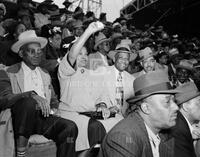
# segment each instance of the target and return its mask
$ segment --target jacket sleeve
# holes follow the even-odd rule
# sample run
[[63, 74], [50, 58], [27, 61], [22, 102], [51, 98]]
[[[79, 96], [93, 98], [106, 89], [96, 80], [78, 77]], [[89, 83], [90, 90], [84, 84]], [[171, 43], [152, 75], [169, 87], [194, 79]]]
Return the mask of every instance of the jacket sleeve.
[[15, 102], [22, 98], [26, 97], [30, 97], [32, 93], [32, 91], [19, 94], [13, 94], [10, 80], [6, 72], [7, 71], [1, 70], [0, 71], [0, 111], [9, 108], [14, 104], [15, 104]]
[[138, 145], [137, 144], [134, 137], [128, 136], [126, 134], [118, 132], [112, 134], [108, 134], [104, 140], [104, 141], [100, 150], [98, 157], [137, 157], [142, 156], [139, 153]]

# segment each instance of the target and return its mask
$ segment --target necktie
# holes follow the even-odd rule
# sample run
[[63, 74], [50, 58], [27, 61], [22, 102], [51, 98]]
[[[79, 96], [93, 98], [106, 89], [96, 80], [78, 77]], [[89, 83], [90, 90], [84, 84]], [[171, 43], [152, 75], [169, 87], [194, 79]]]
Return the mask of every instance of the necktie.
[[119, 109], [121, 109], [121, 108], [123, 105], [123, 99], [124, 95], [123, 86], [122, 78], [122, 74], [120, 71], [117, 78], [116, 89], [116, 104]]

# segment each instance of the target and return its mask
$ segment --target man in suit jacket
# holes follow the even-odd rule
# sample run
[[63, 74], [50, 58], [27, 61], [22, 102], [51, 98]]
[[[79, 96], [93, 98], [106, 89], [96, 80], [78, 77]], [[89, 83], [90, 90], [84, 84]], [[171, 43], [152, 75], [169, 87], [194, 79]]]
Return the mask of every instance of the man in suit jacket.
[[131, 105], [130, 107], [132, 111], [128, 116], [128, 117], [119, 122], [107, 135], [104, 139], [99, 153], [99, 157], [164, 157], [173, 157], [174, 155], [173, 151], [174, 139], [172, 138], [168, 129], [176, 124], [176, 120], [178, 108], [172, 99], [174, 98], [173, 94], [177, 93], [178, 91], [172, 89], [168, 77], [166, 73], [162, 71], [155, 71], [141, 76], [135, 79], [134, 84], [135, 96], [127, 100]]
[[[132, 75], [125, 71], [129, 64], [129, 62], [135, 59], [135, 56], [131, 51], [129, 46], [125, 40], [122, 40], [120, 44], [117, 45], [115, 50], [114, 51], [110, 51], [108, 55], [114, 62], [114, 64], [115, 65], [104, 68], [106, 69], [105, 78], [105, 83], [106, 81], [110, 101], [114, 107], [118, 106], [122, 115], [126, 116], [126, 111], [128, 107], [128, 105], [126, 101], [124, 101], [130, 97], [130, 96], [134, 95], [133, 82], [135, 79]], [[123, 101], [120, 107], [115, 99], [117, 98], [116, 93], [119, 73], [121, 74], [123, 93], [122, 97]]]
[[[1, 89], [0, 96], [7, 100], [7, 104], [2, 108], [1, 115], [0, 117], [6, 122], [4, 127], [7, 127], [12, 122], [13, 122], [14, 137], [16, 141], [16, 157], [24, 157], [28, 140], [31, 135], [35, 134], [39, 134], [43, 135], [47, 138], [52, 139], [56, 142], [57, 148], [57, 157], [71, 156], [75, 156], [75, 140], [77, 136], [77, 127], [72, 121], [66, 120], [54, 115], [52, 115], [53, 109], [58, 108], [59, 103], [55, 95], [51, 84], [51, 80], [49, 74], [38, 66], [39, 66], [41, 59], [42, 53], [41, 49], [46, 45], [47, 41], [45, 38], [39, 37], [36, 36], [35, 31], [32, 30], [23, 32], [19, 37], [19, 40], [12, 46], [12, 50], [17, 53], [22, 57], [23, 61], [10, 67], [5, 71], [1, 71], [1, 76], [0, 85]], [[12, 133], [12, 126], [10, 126], [10, 133]], [[6, 147], [10, 148], [9, 146], [5, 145]], [[12, 121], [10, 120], [12, 116]]]
[[195, 125], [199, 122], [200, 118], [200, 112], [199, 114], [200, 106], [199, 102], [200, 98], [200, 93], [194, 83], [190, 82], [189, 82], [177, 88], [179, 90], [183, 92], [181, 93], [176, 95], [177, 104], [180, 105], [180, 111], [178, 114], [177, 122], [175, 127], [173, 129], [173, 135], [175, 138], [175, 156], [186, 157], [196, 157], [194, 146], [196, 142], [194, 142], [200, 138], [195, 132], [199, 132], [200, 128]]

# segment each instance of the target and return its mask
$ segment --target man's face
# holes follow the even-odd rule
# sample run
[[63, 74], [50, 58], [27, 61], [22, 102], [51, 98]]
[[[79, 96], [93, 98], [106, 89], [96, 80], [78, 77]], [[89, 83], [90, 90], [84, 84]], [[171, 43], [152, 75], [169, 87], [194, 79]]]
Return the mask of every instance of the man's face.
[[148, 105], [149, 115], [149, 121], [150, 121], [152, 126], [157, 129], [166, 129], [171, 127], [175, 125], [176, 124], [176, 120], [177, 116], [178, 107], [174, 101], [174, 96], [169, 94], [155, 94], [157, 95], [153, 95], [147, 98], [146, 101]]
[[178, 68], [176, 73], [178, 81], [181, 83], [184, 83], [188, 81], [189, 79], [189, 75], [190, 77], [189, 72], [189, 71], [185, 69], [179, 68]]
[[143, 67], [145, 72], [155, 71], [153, 70], [155, 70], [155, 66], [156, 62], [154, 58], [152, 57], [150, 57], [148, 58], [143, 61], [142, 62], [142, 67]]
[[130, 54], [126, 53], [120, 53], [122, 52], [118, 53], [115, 55], [115, 66], [119, 71], [123, 71], [127, 68], [129, 64]]
[[39, 43], [29, 43], [28, 45], [27, 43], [26, 51], [25, 49], [22, 57], [24, 62], [30, 67], [30, 66], [32, 67], [36, 67], [40, 65], [43, 53], [41, 49], [41, 47]]
[[195, 98], [191, 100], [190, 100], [188, 105], [190, 105], [188, 109], [189, 111], [190, 116], [193, 121], [199, 121], [200, 119], [200, 111], [199, 113], [200, 109], [200, 96], [199, 96]]

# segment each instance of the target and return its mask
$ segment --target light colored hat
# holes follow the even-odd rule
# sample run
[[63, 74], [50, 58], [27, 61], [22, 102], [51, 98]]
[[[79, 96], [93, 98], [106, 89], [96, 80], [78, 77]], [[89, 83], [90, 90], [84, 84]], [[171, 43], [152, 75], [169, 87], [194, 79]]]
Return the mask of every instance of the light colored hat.
[[199, 92], [197, 87], [196, 86], [193, 82], [189, 82], [184, 84], [183, 85], [176, 88], [178, 90], [182, 92], [175, 95], [175, 96], [177, 104], [178, 105], [179, 105], [192, 99], [198, 96], [200, 96], [200, 92]]
[[95, 41], [94, 50], [97, 50], [97, 46], [106, 41], [107, 41], [111, 40], [107, 38], [106, 37], [102, 32], [99, 32], [98, 36], [95, 37]]
[[135, 93], [135, 95], [126, 101], [132, 105], [135, 105], [135, 102], [139, 101], [152, 95], [157, 94], [175, 94], [181, 92], [178, 90], [173, 90], [173, 89], [170, 83], [168, 75], [165, 71], [161, 70], [156, 70], [158, 71], [153, 71], [140, 76], [134, 80], [133, 86]]
[[146, 48], [139, 51], [139, 55], [140, 59], [139, 61], [141, 62], [145, 60], [146, 59], [151, 58], [149, 57], [153, 57], [153, 52], [150, 47], [146, 47]]
[[178, 54], [179, 54], [179, 52], [177, 48], [173, 48], [169, 50], [169, 55], [172, 56]]
[[31, 42], [40, 43], [42, 49], [43, 48], [45, 47], [47, 43], [47, 39], [42, 37], [38, 37], [35, 32], [34, 30], [29, 30], [27, 31], [26, 31], [20, 34], [18, 38], [18, 41], [13, 44], [11, 48], [13, 52], [18, 53], [22, 45], [23, 46], [24, 44], [33, 43]]
[[132, 53], [130, 49], [130, 44], [132, 43], [131, 40], [127, 39], [123, 39], [125, 40], [121, 40], [121, 43], [117, 45], [115, 50], [114, 51], [110, 51], [108, 54], [109, 57], [114, 61], [115, 61], [115, 55], [118, 53], [129, 53], [130, 55], [130, 59], [128, 60], [132, 61], [136, 59], [137, 55], [136, 53]]
[[6, 8], [4, 4], [2, 3], [0, 3], [0, 9], [4, 10], [3, 11], [3, 15], [7, 14], [6, 13]]
[[176, 66], [176, 68], [180, 68], [185, 69], [190, 71], [194, 70], [193, 63], [189, 60], [184, 59], [180, 61], [179, 65]]

